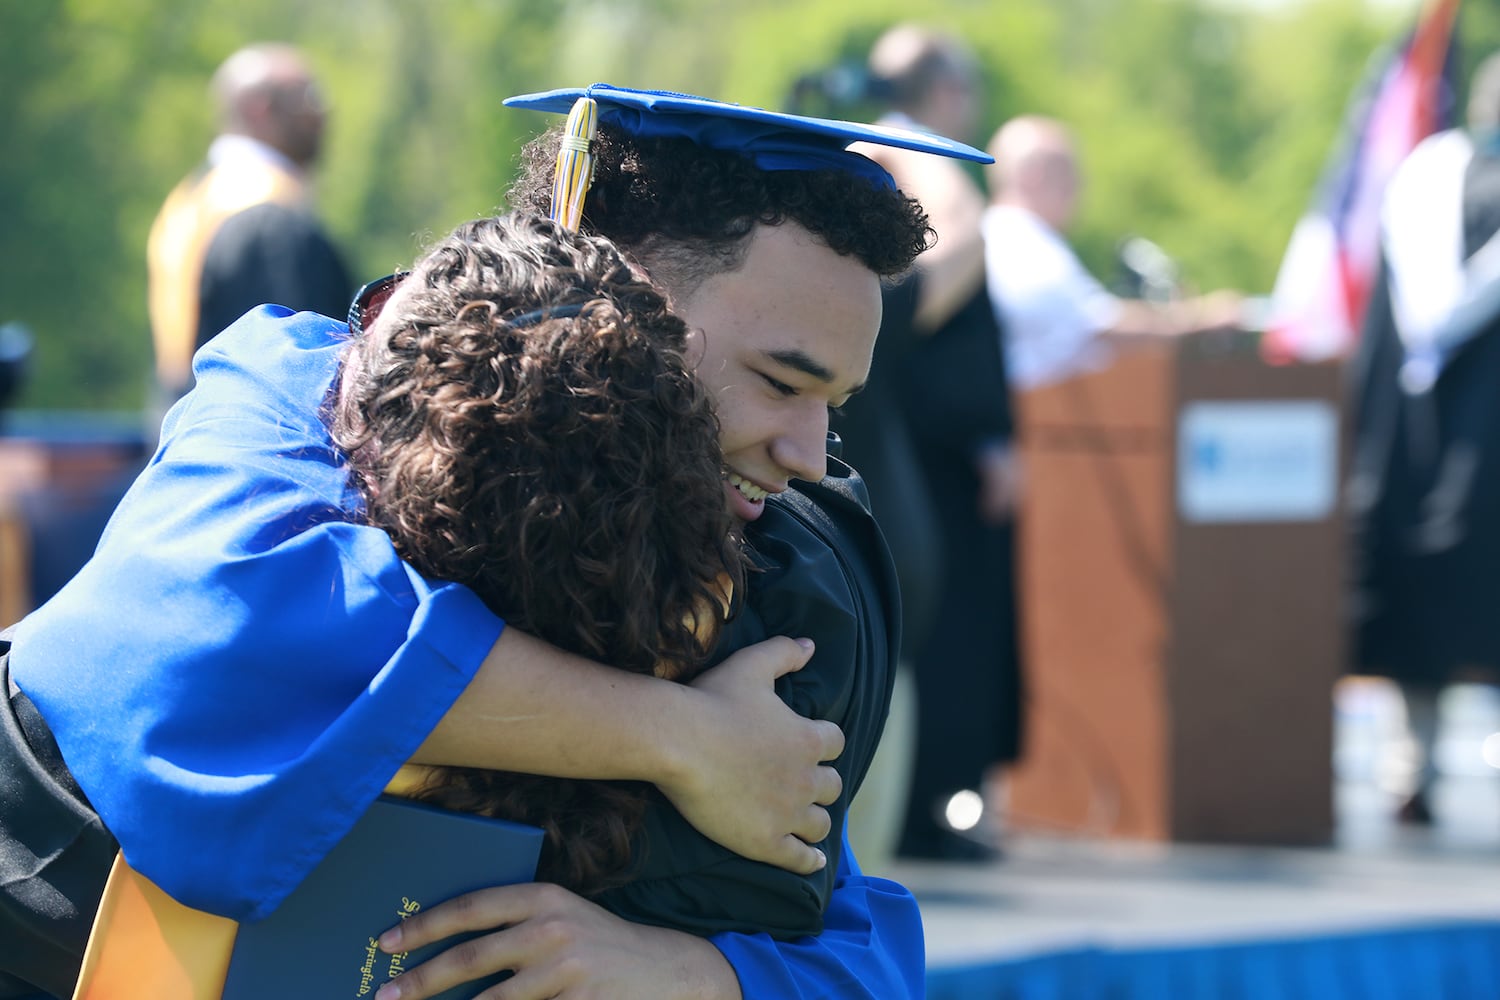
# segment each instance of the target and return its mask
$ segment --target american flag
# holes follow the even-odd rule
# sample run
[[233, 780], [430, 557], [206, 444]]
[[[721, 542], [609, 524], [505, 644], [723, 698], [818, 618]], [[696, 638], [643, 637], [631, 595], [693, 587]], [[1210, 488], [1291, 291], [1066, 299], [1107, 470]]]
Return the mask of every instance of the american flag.
[[1272, 361], [1318, 360], [1346, 356], [1354, 346], [1380, 259], [1380, 205], [1388, 181], [1400, 162], [1422, 139], [1453, 124], [1454, 31], [1460, 0], [1428, 0], [1402, 44], [1376, 63], [1373, 74], [1360, 86], [1347, 113], [1342, 135], [1318, 185], [1313, 204], [1294, 229], [1275, 283], [1262, 351]]

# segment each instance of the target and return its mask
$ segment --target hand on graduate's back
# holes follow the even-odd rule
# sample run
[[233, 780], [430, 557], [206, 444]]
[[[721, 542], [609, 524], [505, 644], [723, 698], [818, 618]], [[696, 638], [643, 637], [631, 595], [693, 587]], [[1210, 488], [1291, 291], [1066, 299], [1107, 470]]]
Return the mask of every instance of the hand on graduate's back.
[[544, 882], [478, 890], [415, 914], [380, 938], [380, 947], [388, 953], [401, 953], [468, 931], [492, 931], [448, 949], [382, 986], [375, 1000], [422, 1000], [464, 982], [475, 981], [502, 970], [513, 970], [514, 976], [486, 991], [482, 996], [507, 1000], [636, 1000], [740, 998], [737, 976], [722, 955], [708, 940], [681, 932], [627, 922], [563, 888]]
[[821, 869], [827, 863], [823, 852], [812, 846], [828, 838], [831, 822], [825, 806], [837, 800], [842, 788], [839, 774], [827, 764], [844, 750], [844, 734], [833, 722], [803, 719], [774, 694], [775, 679], [804, 667], [812, 654], [811, 641], [777, 637], [746, 647], [695, 680], [691, 688], [702, 708], [684, 720], [698, 735], [686, 743], [697, 747], [692, 759], [684, 760], [675, 779], [656, 784], [685, 818], [704, 835], [739, 854], [805, 875]]
[[831, 821], [824, 805], [836, 801], [842, 788], [837, 771], [823, 764], [842, 753], [845, 738], [835, 723], [804, 719], [775, 695], [775, 679], [803, 667], [813, 653], [810, 645], [779, 636], [742, 649], [688, 685], [616, 670], [562, 651], [515, 628], [505, 628], [467, 688], [411, 758], [411, 763], [497, 769], [567, 778], [645, 780], [657, 786], [696, 829], [733, 852], [804, 875], [822, 869], [826, 858], [813, 846], [828, 837]]

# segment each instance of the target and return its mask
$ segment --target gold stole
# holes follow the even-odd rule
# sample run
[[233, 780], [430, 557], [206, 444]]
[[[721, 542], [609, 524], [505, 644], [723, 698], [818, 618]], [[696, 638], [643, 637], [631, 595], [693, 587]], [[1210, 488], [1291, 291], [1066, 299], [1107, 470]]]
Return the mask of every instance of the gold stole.
[[173, 189], [153, 223], [148, 240], [148, 301], [158, 380], [164, 386], [175, 390], [188, 384], [200, 313], [200, 287], [203, 263], [209, 243], [222, 224], [233, 215], [260, 204], [304, 205], [309, 194], [302, 178], [270, 162], [251, 159], [237, 159], [184, 179]]

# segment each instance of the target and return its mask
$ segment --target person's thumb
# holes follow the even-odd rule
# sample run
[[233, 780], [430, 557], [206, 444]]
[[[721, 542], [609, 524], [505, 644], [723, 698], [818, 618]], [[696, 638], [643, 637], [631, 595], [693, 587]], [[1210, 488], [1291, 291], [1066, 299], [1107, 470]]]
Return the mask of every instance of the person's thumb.
[[808, 663], [815, 648], [812, 640], [807, 638], [776, 637], [763, 644], [768, 646], [774, 644], [773, 678], [778, 678], [790, 673], [799, 671]]

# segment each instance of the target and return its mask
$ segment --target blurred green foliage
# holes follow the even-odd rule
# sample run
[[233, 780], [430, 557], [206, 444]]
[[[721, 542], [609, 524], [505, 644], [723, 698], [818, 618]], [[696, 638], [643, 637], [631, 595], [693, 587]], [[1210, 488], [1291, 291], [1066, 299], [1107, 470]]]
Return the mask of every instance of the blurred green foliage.
[[[305, 48], [323, 78], [334, 111], [319, 179], [321, 210], [362, 281], [410, 261], [424, 243], [457, 223], [500, 207], [521, 142], [545, 125], [543, 116], [503, 110], [499, 101], [511, 93], [598, 81], [676, 89], [769, 107], [785, 107], [794, 79], [860, 57], [879, 32], [913, 10], [905, 0], [591, 0], [318, 0], [195, 0], [0, 0], [0, 123], [9, 151], [0, 158], [0, 321], [22, 321], [37, 333], [35, 362], [21, 406], [134, 409], [144, 400], [150, 369], [143, 244], [163, 195], [198, 161], [214, 132], [206, 81], [223, 57], [250, 40], [285, 40]], [[1192, 284], [1265, 291], [1338, 133], [1347, 102], [1376, 49], [1397, 39], [1415, 12], [1345, 0], [1310, 0], [1252, 14], [1253, 8], [1180, 0], [948, 0], [928, 7], [927, 22], [960, 33], [982, 58], [989, 97], [979, 144], [1007, 117], [1020, 111], [1052, 114], [1073, 124], [1079, 139], [1089, 186], [1075, 238], [1086, 260], [1106, 277], [1115, 245], [1125, 234], [1145, 234], [1182, 262]], [[1500, 43], [1500, 12], [1475, 3], [1463, 14], [1464, 66]]]

